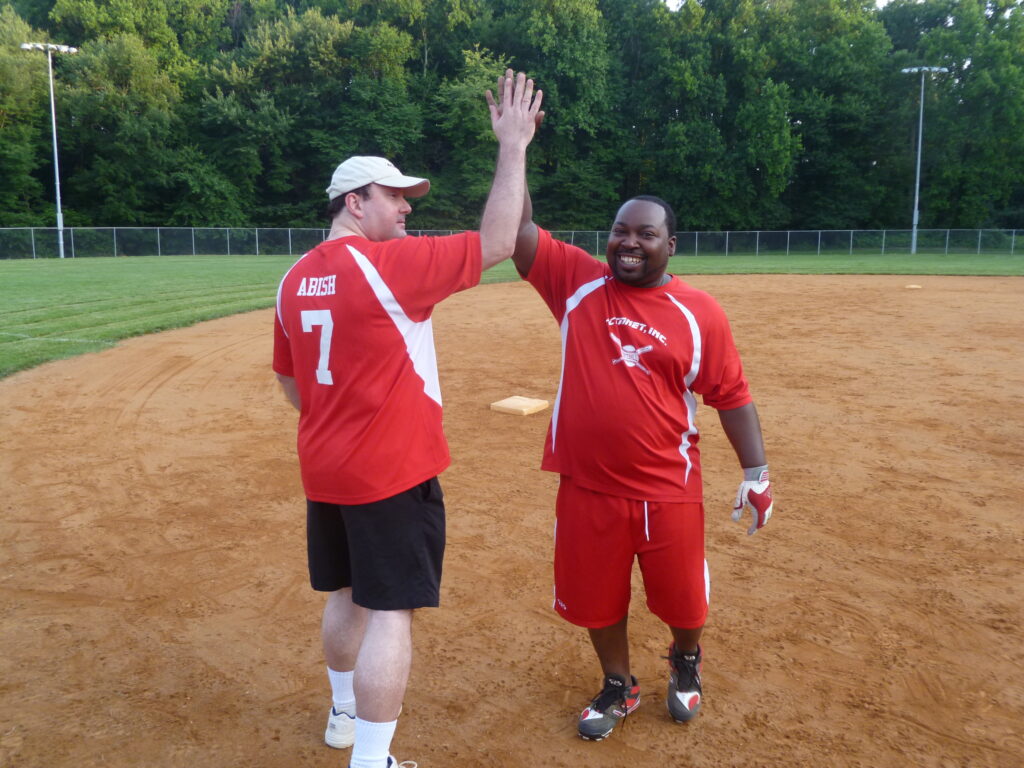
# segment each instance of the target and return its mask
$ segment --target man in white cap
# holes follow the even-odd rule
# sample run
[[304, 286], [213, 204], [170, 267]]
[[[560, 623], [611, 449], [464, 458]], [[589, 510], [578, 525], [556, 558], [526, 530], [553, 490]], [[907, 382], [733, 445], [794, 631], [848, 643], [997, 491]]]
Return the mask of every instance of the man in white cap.
[[[427, 194], [431, 183], [426, 179], [403, 175], [394, 164], [385, 158], [372, 156], [353, 156], [337, 167], [327, 190], [329, 200], [328, 215], [332, 223], [332, 231], [329, 239], [336, 239], [344, 232], [359, 234], [371, 241], [384, 241], [405, 236], [405, 216], [412, 210], [405, 198], [418, 198]], [[350, 200], [349, 195], [358, 195], [358, 200]], [[399, 203], [392, 202], [401, 197]], [[402, 193], [397, 198], [395, 192]]]
[[391, 768], [399, 764], [389, 753], [411, 665], [411, 625], [413, 609], [437, 606], [445, 537], [444, 505], [437, 475], [451, 463], [441, 423], [441, 403], [431, 325], [432, 308], [447, 296], [478, 284], [482, 271], [513, 255], [525, 187], [525, 152], [542, 117], [542, 95], [524, 75], [499, 77], [499, 103], [486, 93], [499, 150], [492, 187], [478, 231], [443, 237], [406, 237], [407, 199], [427, 194], [428, 180], [404, 175], [391, 162], [379, 157], [353, 156], [337, 167], [328, 190], [332, 223], [329, 239], [303, 256], [282, 279], [278, 292], [273, 367], [289, 399], [299, 411], [298, 455], [307, 502], [308, 563], [312, 588], [328, 593], [321, 627], [333, 700], [324, 741], [339, 749], [353, 745], [349, 768]]

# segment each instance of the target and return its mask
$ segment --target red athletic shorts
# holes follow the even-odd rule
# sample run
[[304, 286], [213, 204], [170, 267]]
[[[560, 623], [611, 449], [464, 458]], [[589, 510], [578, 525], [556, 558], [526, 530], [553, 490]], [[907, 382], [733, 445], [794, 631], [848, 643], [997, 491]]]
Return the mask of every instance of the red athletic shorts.
[[589, 628], [602, 628], [616, 623], [627, 615], [631, 591], [631, 576], [634, 557], [638, 558], [650, 611], [670, 626], [685, 629], [702, 627], [706, 619], [709, 595], [709, 580], [704, 548], [704, 508], [700, 502], [648, 502], [607, 495], [580, 487], [569, 477], [562, 474], [557, 497], [554, 556], [555, 610], [570, 623]]

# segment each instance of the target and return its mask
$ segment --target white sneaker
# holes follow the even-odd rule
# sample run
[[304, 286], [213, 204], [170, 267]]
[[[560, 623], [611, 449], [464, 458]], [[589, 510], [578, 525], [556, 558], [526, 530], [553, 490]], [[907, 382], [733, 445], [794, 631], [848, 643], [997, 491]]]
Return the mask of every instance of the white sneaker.
[[332, 705], [329, 715], [328, 722], [324, 738], [325, 743], [330, 747], [340, 749], [351, 747], [355, 739], [355, 717], [343, 712], [337, 713]]

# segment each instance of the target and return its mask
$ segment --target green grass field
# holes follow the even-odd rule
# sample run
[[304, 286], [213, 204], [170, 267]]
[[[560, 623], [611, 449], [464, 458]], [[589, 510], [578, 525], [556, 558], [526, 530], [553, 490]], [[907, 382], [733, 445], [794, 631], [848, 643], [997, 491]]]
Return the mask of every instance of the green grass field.
[[46, 362], [108, 347], [125, 338], [187, 325], [205, 320], [273, 305], [277, 283], [294, 260], [289, 257], [159, 257], [0, 261], [0, 377]]
[[[0, 378], [45, 362], [105, 348], [125, 338], [192, 324], [200, 321], [272, 306], [279, 280], [296, 258], [289, 256], [166, 256], [158, 257], [15, 260], [0, 260]], [[1024, 275], [1024, 254], [937, 255], [853, 254], [783, 255], [676, 256], [669, 267], [674, 274], [781, 274]], [[485, 283], [517, 280], [512, 264], [507, 261], [484, 274]]]

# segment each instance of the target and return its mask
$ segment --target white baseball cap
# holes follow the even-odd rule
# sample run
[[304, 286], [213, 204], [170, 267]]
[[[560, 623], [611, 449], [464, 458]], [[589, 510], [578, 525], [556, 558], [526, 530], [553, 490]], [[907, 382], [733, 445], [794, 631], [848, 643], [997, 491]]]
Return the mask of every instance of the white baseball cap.
[[405, 190], [405, 196], [413, 198], [425, 196], [430, 188], [430, 180], [403, 175], [396, 166], [385, 158], [373, 156], [352, 156], [339, 165], [333, 174], [330, 185], [326, 190], [330, 200], [371, 183]]

